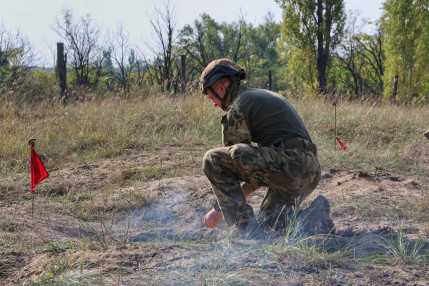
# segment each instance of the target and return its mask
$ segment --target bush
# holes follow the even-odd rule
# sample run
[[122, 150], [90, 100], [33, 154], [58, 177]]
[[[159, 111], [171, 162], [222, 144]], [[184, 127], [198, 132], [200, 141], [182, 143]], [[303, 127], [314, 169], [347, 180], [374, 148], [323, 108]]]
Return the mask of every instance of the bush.
[[58, 88], [56, 85], [55, 73], [51, 71], [33, 70], [24, 75], [23, 76], [18, 84], [10, 87], [3, 87], [0, 94], [0, 99], [2, 98], [8, 101], [14, 101], [18, 103], [31, 103], [31, 104], [46, 100], [51, 100], [55, 98], [59, 93]]

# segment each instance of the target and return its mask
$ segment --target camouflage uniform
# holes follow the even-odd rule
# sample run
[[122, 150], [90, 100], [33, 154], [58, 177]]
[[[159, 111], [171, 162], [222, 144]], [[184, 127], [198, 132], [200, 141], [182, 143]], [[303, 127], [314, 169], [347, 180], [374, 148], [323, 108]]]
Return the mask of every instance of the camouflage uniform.
[[203, 170], [210, 181], [217, 199], [218, 207], [222, 212], [227, 223], [239, 225], [244, 223], [253, 217], [253, 210], [246, 202], [244, 193], [250, 193], [261, 185], [269, 188], [260, 208], [260, 217], [263, 222], [272, 227], [283, 228], [287, 208], [301, 201], [315, 189], [320, 179], [320, 167], [317, 157], [317, 153], [315, 145], [306, 139], [296, 138], [285, 140], [279, 140], [270, 146], [261, 146], [251, 142], [250, 132], [237, 104], [233, 104], [227, 114], [222, 117], [223, 142], [226, 147], [222, 147], [209, 150], [205, 155], [203, 161]]
[[285, 224], [287, 209], [293, 205], [300, 202], [315, 189], [320, 179], [320, 167], [317, 157], [317, 150], [297, 113], [284, 98], [266, 90], [250, 89], [240, 89], [240, 80], [246, 77], [243, 69], [227, 59], [219, 59], [209, 64], [203, 72], [201, 78], [203, 94], [207, 91], [216, 80], [226, 76], [231, 79], [231, 84], [226, 93], [223, 109], [227, 112], [222, 118], [223, 147], [213, 149], [208, 151], [203, 158], [203, 169], [211, 184], [217, 200], [215, 208], [222, 210], [225, 220], [229, 225], [246, 226], [250, 220], [254, 220], [253, 208], [247, 204], [244, 193], [249, 193], [261, 186], [267, 186], [268, 190], [260, 208], [260, 214], [261, 222], [275, 228], [282, 228]]

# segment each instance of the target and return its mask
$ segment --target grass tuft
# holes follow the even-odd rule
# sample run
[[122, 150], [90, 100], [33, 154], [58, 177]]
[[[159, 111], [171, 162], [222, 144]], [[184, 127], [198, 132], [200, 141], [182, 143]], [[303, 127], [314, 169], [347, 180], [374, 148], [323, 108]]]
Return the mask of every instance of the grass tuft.
[[407, 265], [416, 264], [422, 262], [427, 258], [427, 254], [424, 253], [425, 242], [422, 240], [418, 240], [412, 241], [408, 239], [404, 233], [400, 230], [393, 238], [389, 239], [383, 239], [382, 245], [385, 249], [388, 255], [392, 257], [396, 263], [402, 263]]
[[63, 253], [71, 249], [75, 248], [75, 244], [73, 242], [69, 241], [53, 240], [54, 241], [50, 241], [43, 246], [42, 251], [43, 253], [58, 254]]

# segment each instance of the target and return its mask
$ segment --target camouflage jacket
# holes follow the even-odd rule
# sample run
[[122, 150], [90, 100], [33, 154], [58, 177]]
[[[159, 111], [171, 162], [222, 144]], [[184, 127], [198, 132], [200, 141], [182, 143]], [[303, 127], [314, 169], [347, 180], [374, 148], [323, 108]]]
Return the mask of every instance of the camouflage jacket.
[[232, 104], [230, 108], [226, 114], [222, 116], [221, 122], [222, 126], [222, 144], [225, 146], [229, 146], [240, 143], [251, 143], [251, 135], [243, 113], [239, 107], [239, 97], [237, 97]]
[[233, 101], [227, 112], [222, 118], [222, 142], [225, 146], [229, 146], [240, 143], [256, 143], [262, 146], [270, 146], [275, 142], [280, 139], [304, 138], [312, 142], [309, 134], [302, 120], [298, 114], [285, 98], [268, 90], [247, 88], [243, 88], [239, 92], [237, 96]]

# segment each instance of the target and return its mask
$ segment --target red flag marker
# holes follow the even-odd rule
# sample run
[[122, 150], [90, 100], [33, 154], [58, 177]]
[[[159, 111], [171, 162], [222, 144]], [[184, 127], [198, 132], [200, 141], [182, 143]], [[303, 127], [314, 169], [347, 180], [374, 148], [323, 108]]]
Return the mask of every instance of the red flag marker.
[[348, 147], [347, 144], [338, 137], [336, 137], [337, 146], [338, 145], [340, 150], [345, 151], [349, 148]]
[[30, 158], [30, 176], [31, 186], [30, 190], [33, 194], [34, 193], [37, 185], [48, 177], [49, 175], [40, 157], [36, 151], [35, 150], [35, 139], [31, 139], [29, 142], [30, 148], [31, 148], [30, 153], [31, 151]]

